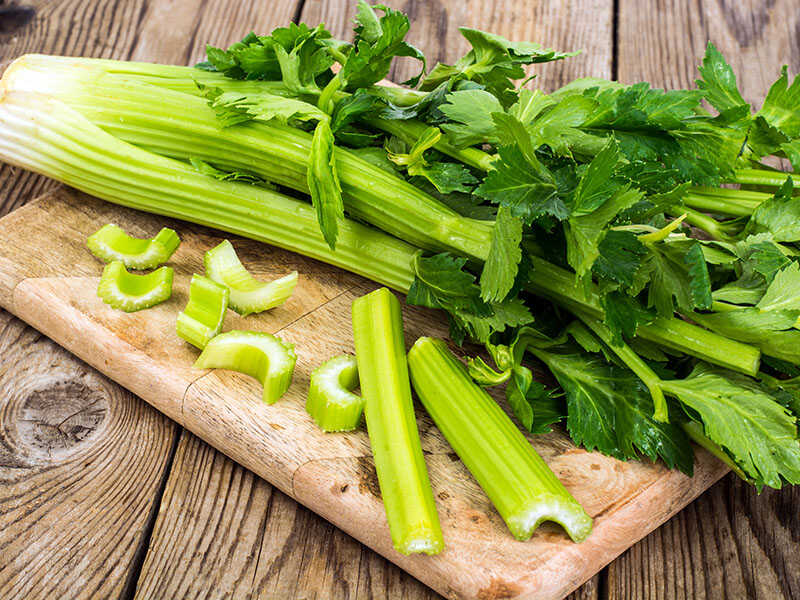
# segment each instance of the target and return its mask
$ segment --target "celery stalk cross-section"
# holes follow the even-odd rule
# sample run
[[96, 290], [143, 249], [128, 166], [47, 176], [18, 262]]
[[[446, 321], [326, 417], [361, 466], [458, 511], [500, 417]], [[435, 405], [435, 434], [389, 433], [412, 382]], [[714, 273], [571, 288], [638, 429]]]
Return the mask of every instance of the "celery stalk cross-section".
[[414, 412], [407, 366], [399, 301], [387, 288], [381, 288], [354, 301], [352, 308], [353, 330], [362, 396], [365, 401], [365, 416], [379, 483], [394, 547], [401, 554], [417, 553], [436, 554], [443, 549], [443, 538], [423, 454]]

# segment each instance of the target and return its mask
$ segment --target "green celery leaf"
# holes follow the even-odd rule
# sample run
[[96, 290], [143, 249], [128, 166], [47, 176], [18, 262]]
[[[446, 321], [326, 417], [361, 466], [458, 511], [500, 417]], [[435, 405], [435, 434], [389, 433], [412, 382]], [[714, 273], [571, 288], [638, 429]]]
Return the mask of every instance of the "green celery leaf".
[[520, 246], [522, 238], [522, 221], [511, 214], [510, 210], [504, 207], [500, 207], [497, 213], [497, 217], [493, 229], [491, 247], [480, 277], [481, 297], [488, 302], [500, 302], [507, 296], [514, 284], [522, 254]]
[[530, 311], [521, 298], [511, 298], [499, 303], [488, 304], [491, 314], [487, 316], [481, 316], [474, 312], [459, 310], [450, 311], [451, 321], [451, 335], [454, 334], [454, 340], [463, 340], [465, 335], [478, 342], [486, 343], [494, 333], [501, 333], [509, 329], [526, 325], [533, 321], [533, 317]]
[[784, 153], [789, 161], [791, 162], [794, 172], [800, 172], [800, 138], [789, 142], [781, 144], [780, 148]]
[[705, 92], [705, 96], [709, 103], [721, 113], [747, 104], [738, 89], [735, 74], [730, 66], [713, 43], [709, 42], [702, 64], [699, 68], [702, 78], [696, 81], [697, 87]]
[[[364, 0], [358, 0], [358, 9], [355, 19], [356, 25], [353, 47], [340, 73], [341, 78], [346, 84], [347, 89], [353, 90], [367, 87], [387, 77], [393, 57], [411, 57], [421, 62], [420, 74], [403, 83], [414, 86], [425, 71], [425, 58], [422, 52], [404, 40], [410, 26], [408, 18], [405, 14], [382, 5], [371, 6]], [[378, 17], [374, 9], [380, 10], [384, 15]]]
[[771, 87], [764, 101], [762, 108], [758, 111], [757, 116], [761, 116], [771, 125], [791, 139], [800, 137], [800, 76], [796, 76], [790, 86], [786, 65], [784, 65], [779, 78]]
[[652, 419], [653, 403], [649, 391], [631, 371], [607, 363], [603, 358], [579, 352], [566, 351], [562, 353], [533, 349], [533, 353], [546, 363], [566, 394], [568, 430], [575, 443], [624, 460], [637, 458], [640, 453], [653, 460], [661, 457], [668, 466], [691, 474], [693, 467], [693, 452], [686, 436], [678, 425], [658, 422]]
[[469, 193], [478, 181], [466, 167], [459, 163], [437, 162], [430, 164], [423, 154], [435, 145], [441, 138], [441, 131], [435, 127], [428, 127], [419, 137], [407, 153], [395, 152], [387, 150], [389, 159], [397, 165], [404, 166], [411, 177], [423, 177], [433, 185], [440, 194], [447, 194], [455, 192]]
[[541, 165], [532, 165], [517, 146], [499, 147], [498, 153], [500, 160], [494, 161], [495, 168], [489, 172], [483, 182], [475, 191], [477, 195], [490, 201], [495, 204], [508, 208], [513, 216], [520, 218], [527, 224], [544, 215], [549, 215], [560, 220], [568, 216], [568, 210], [563, 200], [558, 196], [555, 182], [552, 175]]
[[617, 282], [627, 289], [634, 284], [634, 277], [642, 261], [642, 257], [647, 254], [647, 249], [639, 240], [637, 235], [629, 231], [608, 230], [599, 245], [599, 254], [592, 267], [593, 272], [599, 279]]
[[338, 231], [338, 221], [344, 218], [343, 202], [341, 192], [341, 188], [336, 170], [334, 138], [328, 121], [324, 120], [318, 123], [313, 136], [310, 152], [307, 176], [307, 181], [312, 201], [323, 236], [330, 247], [334, 250]]
[[306, 25], [291, 23], [288, 27], [278, 28], [273, 31], [270, 37], [279, 66], [284, 85], [293, 93], [317, 95], [320, 91], [320, 86], [317, 77], [323, 74], [329, 73], [334, 60], [330, 53], [330, 34], [322, 24], [312, 29]]
[[267, 93], [252, 93], [224, 92], [220, 88], [203, 86], [199, 84], [202, 95], [208, 100], [209, 105], [215, 112], [222, 126], [227, 127], [252, 120], [268, 122], [273, 120], [285, 124], [292, 124], [303, 121], [317, 121], [328, 120], [329, 116], [315, 106], [297, 99], [280, 96]]
[[502, 106], [495, 96], [485, 90], [473, 89], [452, 92], [446, 95], [446, 103], [440, 104], [439, 109], [451, 122], [442, 125], [442, 129], [447, 133], [449, 142], [458, 148], [464, 147], [486, 142], [496, 142], [495, 125], [491, 114], [504, 112]]
[[626, 294], [618, 292], [610, 292], [601, 297], [601, 302], [604, 312], [604, 323], [613, 334], [612, 342], [619, 345], [626, 339], [633, 339], [639, 326], [651, 323], [655, 317], [652, 310], [645, 309], [637, 299]]
[[579, 277], [585, 277], [591, 270], [593, 265], [600, 254], [600, 245], [606, 233], [606, 227], [622, 211], [632, 206], [644, 196], [640, 191], [629, 187], [625, 184], [617, 187], [613, 195], [609, 198], [593, 212], [576, 216], [570, 216], [563, 226], [567, 242], [567, 260]]
[[620, 188], [620, 184], [614, 177], [619, 158], [618, 148], [614, 140], [610, 140], [603, 150], [591, 161], [580, 180], [573, 195], [571, 217], [584, 216], [592, 213], [602, 205]]
[[381, 101], [376, 97], [368, 93], [363, 89], [358, 89], [355, 93], [343, 99], [336, 104], [331, 119], [331, 128], [335, 134], [347, 126], [353, 123], [362, 117], [376, 114], [382, 107]]
[[793, 484], [800, 483], [800, 445], [798, 441], [795, 420], [788, 410], [775, 401], [773, 396], [751, 378], [701, 364], [696, 367], [689, 377], [683, 380], [671, 380], [664, 383], [664, 389], [698, 414], [707, 437], [724, 448], [744, 471], [758, 483], [780, 489], [783, 479]]
[[756, 306], [761, 312], [770, 311], [800, 311], [800, 263], [792, 262], [790, 265], [777, 272], [765, 293]]
[[421, 90], [431, 90], [447, 80], [465, 79], [474, 81], [481, 84], [507, 106], [517, 100], [512, 81], [525, 77], [524, 65], [553, 61], [573, 56], [578, 53], [564, 53], [545, 48], [538, 44], [527, 42], [512, 42], [499, 35], [463, 27], [458, 29], [471, 45], [471, 50], [454, 65], [437, 64], [421, 83]]
[[702, 245], [698, 243], [694, 243], [689, 248], [684, 257], [684, 261], [687, 266], [688, 278], [688, 285], [693, 307], [702, 310], [707, 310], [711, 308], [712, 298], [710, 278]]
[[697, 240], [680, 237], [676, 241], [668, 238], [662, 242], [647, 243], [648, 254], [644, 258], [641, 266], [635, 277], [632, 293], [637, 293], [647, 287], [647, 307], [655, 307], [660, 316], [671, 317], [676, 310], [689, 313], [697, 309], [709, 309], [712, 300], [709, 275], [701, 245]]
[[789, 177], [773, 197], [761, 203], [754, 211], [751, 218], [746, 227], [746, 233], [770, 232], [776, 242], [795, 242], [800, 241], [800, 197], [793, 197], [793, 179]]
[[273, 186], [258, 175], [238, 170], [232, 171], [226, 171], [219, 169], [208, 163], [199, 159], [192, 157], [190, 160], [191, 165], [200, 173], [221, 181], [232, 181], [272, 188]]
[[479, 317], [487, 317], [492, 315], [492, 307], [480, 299], [480, 289], [475, 283], [475, 276], [463, 269], [467, 262], [466, 258], [454, 257], [448, 253], [442, 253], [427, 257], [418, 255], [414, 263], [415, 277], [409, 290], [407, 300], [409, 304], [445, 309], [449, 311], [457, 310], [473, 314]]

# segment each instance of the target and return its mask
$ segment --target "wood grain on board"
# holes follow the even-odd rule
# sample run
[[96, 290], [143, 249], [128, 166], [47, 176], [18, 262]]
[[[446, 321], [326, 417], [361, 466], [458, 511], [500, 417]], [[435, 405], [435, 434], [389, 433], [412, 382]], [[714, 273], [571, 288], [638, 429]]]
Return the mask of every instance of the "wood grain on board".
[[0, 598], [35, 598], [120, 597], [131, 584], [130, 577], [146, 548], [147, 528], [168, 468], [170, 453], [179, 428], [164, 416], [4, 311], [0, 316], [0, 505]]
[[[608, 590], [611, 598], [622, 600], [629, 598], [800, 598], [800, 555], [795, 551], [800, 531], [800, 490], [790, 487], [781, 491], [768, 490], [760, 494], [731, 475], [608, 567]], [[687, 3], [680, 0], [621, 0], [619, 18], [617, 63], [621, 82], [648, 81], [655, 87], [692, 87], [708, 40], [714, 42], [732, 64], [745, 99], [759, 107], [771, 83], [778, 77], [781, 65], [789, 63], [791, 73], [800, 72], [800, 6], [795, 2], [728, 1], [717, 0]]]
[[[302, 274], [296, 293], [283, 306], [246, 319], [229, 312], [224, 328], [269, 331], [296, 345], [298, 360], [292, 387], [281, 401], [271, 407], [260, 402], [260, 389], [255, 380], [227, 371], [199, 371], [190, 367], [197, 352], [174, 335], [175, 316], [186, 302], [190, 275], [200, 270], [203, 252], [220, 241], [220, 233], [107, 204], [80, 193], [62, 190], [14, 212], [0, 221], [0, 303], [206, 441], [448, 597], [485, 598], [512, 594], [527, 598], [558, 599], [587, 580], [615, 556], [684, 506], [726, 472], [723, 466], [703, 452], [698, 453], [695, 477], [690, 479], [659, 464], [627, 463], [575, 448], [562, 431], [534, 437], [532, 443], [595, 521], [594, 532], [583, 544], [575, 545], [555, 526], [542, 526], [527, 543], [514, 540], [482, 492], [423, 411], [416, 415], [447, 547], [439, 556], [402, 556], [393, 551], [365, 431], [331, 435], [321, 433], [304, 410], [309, 372], [331, 355], [352, 351], [349, 308], [353, 299], [376, 287], [372, 282], [301, 256], [246, 240], [234, 240], [241, 257], [258, 278], [272, 279], [295, 269]], [[126, 314], [104, 305], [94, 294], [101, 266], [85, 249], [85, 237], [106, 222], [115, 222], [138, 237], [151, 235], [165, 224], [177, 229], [183, 241], [170, 262], [176, 271], [173, 298], [145, 312]], [[404, 324], [409, 345], [420, 335], [446, 335], [447, 327], [439, 313], [404, 305]]]

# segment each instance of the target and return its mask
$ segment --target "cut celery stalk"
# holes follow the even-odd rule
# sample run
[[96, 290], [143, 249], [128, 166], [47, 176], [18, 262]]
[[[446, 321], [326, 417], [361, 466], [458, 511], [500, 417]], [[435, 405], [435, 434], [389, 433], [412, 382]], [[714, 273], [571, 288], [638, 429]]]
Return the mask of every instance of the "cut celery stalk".
[[342, 355], [330, 359], [311, 373], [310, 385], [305, 408], [320, 428], [325, 432], [349, 431], [357, 428], [361, 419], [364, 402], [363, 398], [351, 392], [359, 383], [357, 364], [355, 357], [348, 355]]
[[179, 245], [180, 239], [174, 230], [167, 228], [162, 228], [154, 238], [141, 239], [129, 236], [123, 229], [114, 224], [107, 224], [87, 238], [87, 245], [94, 256], [106, 263], [119, 260], [129, 269], [143, 270], [155, 268], [168, 261]]
[[243, 316], [270, 309], [283, 303], [292, 295], [298, 280], [298, 273], [295, 271], [279, 279], [269, 282], [261, 282], [252, 277], [242, 264], [239, 259], [232, 244], [227, 239], [204, 254], [204, 264], [207, 276], [214, 281], [227, 287], [230, 291], [229, 303], [231, 308]]
[[285, 393], [291, 382], [296, 361], [294, 345], [284, 342], [277, 337], [268, 333], [233, 330], [219, 335], [210, 340], [195, 363], [193, 367], [208, 369], [224, 369], [236, 371], [256, 378], [263, 386], [262, 400], [268, 404], [273, 404]]
[[487, 393], [473, 382], [464, 367], [439, 339], [424, 337], [418, 339], [409, 352], [408, 361], [414, 389], [436, 425], [486, 493], [516, 539], [528, 540], [542, 521], [558, 522], [575, 542], [583, 541], [591, 532], [592, 520], [562, 484], [507, 415]]
[[222, 326], [229, 299], [229, 289], [204, 276], [195, 274], [192, 278], [190, 286], [190, 296], [186, 308], [178, 314], [176, 328], [178, 336], [202, 350], [212, 338], [219, 334]]
[[444, 542], [427, 470], [423, 456], [411, 395], [399, 301], [387, 288], [381, 288], [354, 301], [352, 306], [353, 332], [362, 394], [365, 401], [365, 416], [379, 483], [394, 546], [402, 554], [416, 553], [437, 554], [442, 550]]
[[133, 312], [151, 307], [167, 300], [171, 296], [173, 277], [173, 269], [169, 267], [162, 267], [150, 273], [143, 275], [132, 274], [127, 271], [122, 261], [113, 261], [105, 266], [98, 285], [97, 293], [104, 303], [109, 304], [112, 308], [129, 312]]

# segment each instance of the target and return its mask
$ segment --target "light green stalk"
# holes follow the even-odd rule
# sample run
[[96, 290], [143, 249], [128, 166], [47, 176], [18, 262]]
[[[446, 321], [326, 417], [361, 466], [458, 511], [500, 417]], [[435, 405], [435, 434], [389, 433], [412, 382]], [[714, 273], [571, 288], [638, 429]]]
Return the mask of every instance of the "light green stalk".
[[387, 288], [381, 288], [355, 300], [352, 306], [353, 332], [362, 395], [365, 401], [365, 416], [379, 483], [394, 546], [402, 554], [416, 553], [437, 554], [442, 550], [444, 542], [427, 470], [424, 459], [412, 402], [399, 301]]

